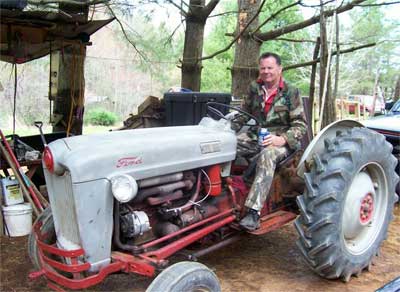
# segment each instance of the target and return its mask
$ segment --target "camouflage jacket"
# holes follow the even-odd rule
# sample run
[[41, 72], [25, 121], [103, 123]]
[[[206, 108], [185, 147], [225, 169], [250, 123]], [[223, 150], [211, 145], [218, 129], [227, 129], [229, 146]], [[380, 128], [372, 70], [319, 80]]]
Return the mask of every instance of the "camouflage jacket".
[[[267, 114], [265, 114], [264, 107], [264, 102], [262, 85], [256, 81], [253, 81], [249, 88], [249, 94], [244, 99], [241, 106], [243, 110], [252, 114], [260, 121], [262, 127], [267, 129], [273, 134], [284, 137], [290, 149], [298, 149], [300, 146], [300, 141], [306, 132], [307, 128], [303, 105], [298, 89], [285, 82], [284, 83], [283, 89], [278, 89], [278, 92], [273, 101], [272, 105]], [[254, 137], [255, 132], [253, 132], [248, 135]]]

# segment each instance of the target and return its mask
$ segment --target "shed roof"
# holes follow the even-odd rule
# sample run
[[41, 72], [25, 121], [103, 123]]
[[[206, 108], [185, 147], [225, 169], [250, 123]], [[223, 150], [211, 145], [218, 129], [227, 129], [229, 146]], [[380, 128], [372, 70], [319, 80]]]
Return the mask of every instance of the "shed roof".
[[114, 18], [102, 20], [82, 20], [82, 17], [69, 15], [64, 13], [43, 11], [27, 11], [0, 9], [0, 20], [1, 24], [0, 29], [0, 60], [16, 64], [24, 63], [39, 58], [48, 54], [53, 50], [57, 50], [78, 41], [85, 43], [89, 41], [91, 35], [104, 26], [111, 22]]

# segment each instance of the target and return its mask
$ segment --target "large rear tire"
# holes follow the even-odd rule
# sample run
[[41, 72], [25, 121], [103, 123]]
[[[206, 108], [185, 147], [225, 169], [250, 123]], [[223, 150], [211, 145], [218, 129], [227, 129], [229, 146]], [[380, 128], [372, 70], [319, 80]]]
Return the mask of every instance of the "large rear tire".
[[157, 292], [161, 291], [168, 292], [180, 292], [184, 291], [187, 292], [202, 291], [217, 292], [221, 291], [220, 285], [217, 276], [208, 268], [204, 265], [196, 262], [179, 262], [169, 267], [158, 275], [147, 289], [146, 292]]
[[[53, 218], [50, 206], [42, 212], [36, 220], [34, 224], [35, 224], [39, 221], [43, 222], [40, 228], [41, 233], [46, 235], [46, 243], [51, 243], [55, 242], [55, 237], [56, 237]], [[28, 239], [28, 253], [31, 260], [36, 269], [42, 269], [41, 264], [39, 258], [38, 249], [35, 235], [32, 229]]]
[[382, 135], [365, 128], [355, 128], [342, 132], [338, 132], [333, 140], [325, 139], [325, 152], [313, 155], [313, 163], [309, 172], [305, 173], [306, 192], [296, 199], [301, 213], [294, 223], [299, 235], [297, 245], [309, 266], [322, 277], [330, 279], [341, 278], [348, 282], [352, 275], [358, 275], [365, 268], [369, 268], [373, 257], [378, 253], [381, 242], [386, 238], [388, 226], [392, 218], [393, 206], [397, 199], [395, 192], [395, 186], [399, 178], [394, 170], [397, 162], [395, 158], [391, 153], [392, 147]]

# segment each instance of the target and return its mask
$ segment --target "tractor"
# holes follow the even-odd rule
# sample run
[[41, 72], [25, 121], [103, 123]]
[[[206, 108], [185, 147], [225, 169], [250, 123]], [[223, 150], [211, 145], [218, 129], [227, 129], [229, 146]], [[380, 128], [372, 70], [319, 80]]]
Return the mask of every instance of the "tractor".
[[[29, 240], [29, 255], [37, 271], [30, 274], [33, 279], [44, 275], [50, 288], [84, 289], [102, 282], [107, 275], [119, 272], [155, 277], [146, 291], [220, 291], [220, 285], [215, 273], [196, 260], [202, 256], [223, 247], [248, 234], [263, 235], [293, 221], [299, 237], [296, 243], [311, 269], [322, 277], [329, 279], [341, 278], [346, 281], [369, 267], [387, 233], [397, 196], [394, 189], [399, 177], [394, 171], [397, 161], [391, 153], [392, 147], [382, 135], [366, 128], [356, 121], [346, 120], [337, 121], [324, 128], [312, 141], [305, 141], [302, 149], [294, 152], [278, 165], [268, 198], [261, 212], [261, 228], [250, 232], [242, 230], [238, 223], [244, 214], [244, 202], [252, 182], [254, 162], [239, 163], [236, 154], [237, 137], [231, 126], [242, 116], [252, 117], [247, 113], [226, 104], [238, 112], [224, 115], [211, 103], [207, 106], [218, 118], [204, 117], [198, 125], [150, 128], [119, 131], [60, 139], [48, 144], [43, 153], [43, 167], [51, 208], [46, 209], [34, 223]], [[171, 265], [173, 256], [184, 251], [187, 259]], [[256, 122], [246, 127], [259, 127]]]

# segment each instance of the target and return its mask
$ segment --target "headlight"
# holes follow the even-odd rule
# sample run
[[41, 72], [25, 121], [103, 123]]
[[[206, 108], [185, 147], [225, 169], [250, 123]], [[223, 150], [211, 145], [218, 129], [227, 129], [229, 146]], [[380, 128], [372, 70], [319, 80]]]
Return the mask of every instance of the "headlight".
[[125, 203], [133, 199], [136, 195], [138, 190], [138, 186], [136, 181], [135, 180], [135, 179], [128, 175], [122, 174], [111, 178], [111, 186], [113, 195], [119, 202], [124, 203]]

